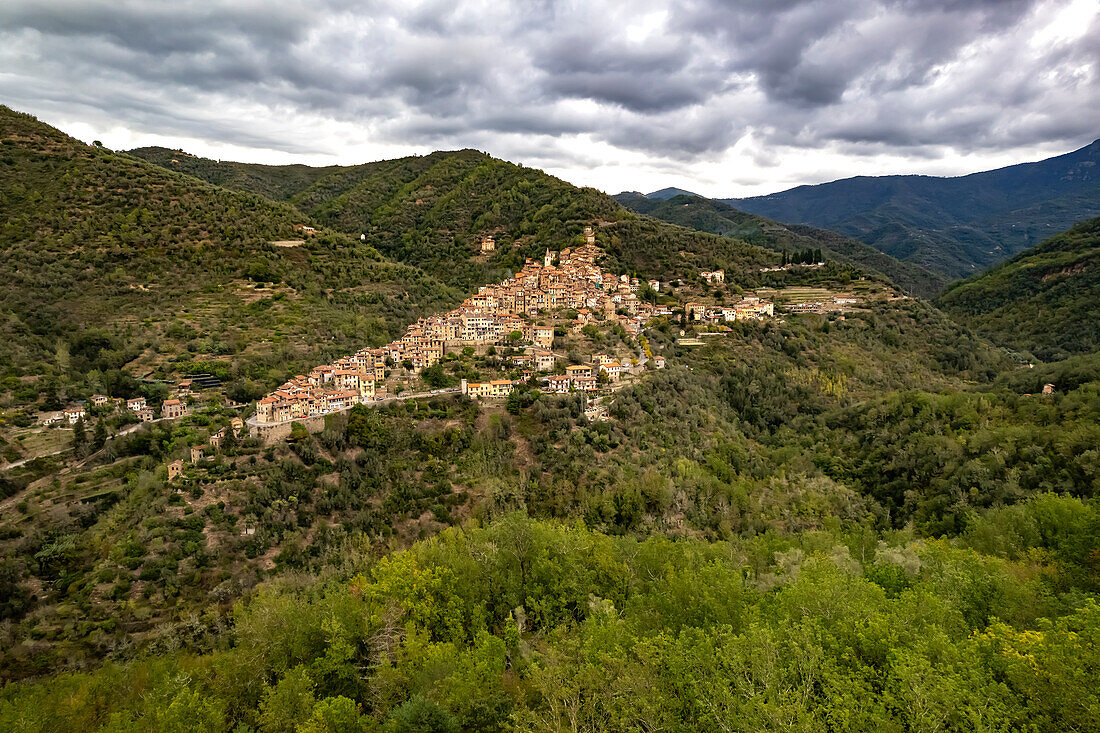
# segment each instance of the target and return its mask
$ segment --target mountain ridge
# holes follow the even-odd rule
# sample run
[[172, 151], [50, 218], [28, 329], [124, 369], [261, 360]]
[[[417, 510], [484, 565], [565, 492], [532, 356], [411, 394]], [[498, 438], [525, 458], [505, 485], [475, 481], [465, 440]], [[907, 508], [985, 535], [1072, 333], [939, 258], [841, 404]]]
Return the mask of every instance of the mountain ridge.
[[[256, 192], [277, 186], [287, 201], [320, 222], [350, 233], [362, 228], [368, 242], [386, 256], [422, 268], [450, 285], [469, 290], [520, 268], [526, 257], [539, 257], [546, 247], [557, 248], [562, 242], [577, 241], [584, 224], [600, 220], [599, 241], [620, 272], [641, 272], [666, 280], [695, 278], [700, 270], [726, 269], [741, 288], [760, 284], [753, 271], [772, 263], [763, 253], [785, 251], [774, 229], [758, 227], [756, 240], [749, 242], [694, 227], [664, 228], [671, 222], [636, 216], [636, 209], [591, 188], [578, 188], [544, 172], [510, 164], [476, 150], [446, 151], [392, 160], [329, 168], [305, 176], [294, 174], [297, 189], [276, 183], [291, 174], [286, 167], [231, 163], [177, 155], [172, 165], [168, 149], [138, 149], [130, 153], [211, 181], [221, 181]], [[479, 236], [491, 232], [505, 245], [486, 257], [472, 257]], [[796, 236], [783, 230], [780, 236], [799, 239], [799, 248], [814, 247], [816, 239], [836, 235], [810, 230]], [[864, 268], [855, 258], [838, 257], [838, 261], [857, 268]], [[877, 277], [889, 277], [870, 264], [865, 271]], [[927, 296], [937, 288], [930, 285], [913, 289]], [[909, 280], [919, 282], [925, 275], [916, 272]], [[885, 257], [867, 249], [881, 261]]]
[[900, 261], [852, 238], [823, 229], [801, 225], [787, 225], [741, 211], [722, 202], [693, 195], [679, 195], [666, 199], [656, 199], [637, 193], [622, 193], [613, 197], [621, 204], [633, 210], [668, 222], [718, 235], [742, 239], [778, 251], [790, 253], [807, 248], [818, 248], [834, 259], [887, 277], [906, 291], [924, 297], [931, 297], [945, 285], [945, 279], [914, 264]]
[[950, 278], [964, 276], [999, 262], [1080, 220], [1100, 215], [1100, 138], [1086, 146], [1058, 156], [955, 177], [910, 175], [853, 177], [815, 185], [805, 185], [763, 196], [719, 199], [745, 211], [781, 221], [825, 227], [856, 238], [902, 260], [914, 262]]

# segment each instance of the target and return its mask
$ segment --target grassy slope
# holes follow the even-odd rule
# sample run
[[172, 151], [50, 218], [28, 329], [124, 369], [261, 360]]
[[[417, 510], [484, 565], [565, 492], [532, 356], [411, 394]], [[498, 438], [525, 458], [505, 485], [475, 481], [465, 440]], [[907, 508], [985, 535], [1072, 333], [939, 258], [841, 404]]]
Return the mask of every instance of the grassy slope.
[[1018, 349], [1030, 351], [1041, 358], [1049, 360], [1100, 350], [1100, 217], [1081, 223], [1064, 233], [1057, 235], [976, 277], [954, 284], [937, 300], [940, 306], [994, 341]]
[[[306, 218], [290, 205], [213, 186], [130, 157], [89, 147], [27, 116], [2, 108], [0, 112], [0, 204], [6, 215], [0, 235], [0, 313], [0, 332], [13, 346], [0, 354], [0, 366], [17, 375], [46, 377], [75, 394], [97, 387], [86, 376], [127, 364], [139, 376], [173, 358], [230, 360], [241, 377], [267, 384], [326, 355], [388, 340], [411, 320], [454, 303], [460, 294], [416, 269], [386, 261], [375, 249], [335, 232], [290, 249], [271, 246], [270, 241], [294, 238], [293, 225]], [[90, 334], [106, 336], [112, 355], [74, 354], [82, 338]]]
[[657, 200], [634, 194], [618, 194], [615, 199], [632, 210], [675, 224], [718, 235], [736, 238], [774, 250], [792, 252], [809, 248], [819, 248], [831, 258], [887, 277], [908, 292], [929, 298], [946, 283], [943, 277], [910, 263], [902, 262], [865, 244], [833, 232], [800, 225], [786, 225], [740, 211], [723, 202], [694, 196], [678, 195], [671, 198]]

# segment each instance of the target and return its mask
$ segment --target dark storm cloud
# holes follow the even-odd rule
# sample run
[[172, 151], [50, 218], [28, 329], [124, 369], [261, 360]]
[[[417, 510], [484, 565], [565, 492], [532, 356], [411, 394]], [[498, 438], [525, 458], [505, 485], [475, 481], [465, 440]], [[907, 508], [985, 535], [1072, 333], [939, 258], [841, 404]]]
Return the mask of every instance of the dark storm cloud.
[[749, 139], [760, 148], [747, 155], [761, 166], [778, 159], [764, 148], [900, 150], [916, 158], [948, 149], [994, 149], [1054, 142], [1081, 143], [1096, 135], [1095, 111], [1100, 98], [1100, 26], [1069, 42], [1030, 43], [1032, 32], [1067, 3], [1030, 0], [684, 0], [636, 3], [399, 1], [181, 2], [8, 0], [0, 5], [0, 100], [41, 113], [80, 110], [82, 117], [143, 132], [177, 133], [219, 142], [301, 151], [333, 142], [289, 139], [277, 120], [296, 115], [359, 124], [378, 142], [453, 148], [471, 145], [546, 152], [569, 149], [555, 142], [577, 136], [647, 157], [690, 161], [712, 158]]

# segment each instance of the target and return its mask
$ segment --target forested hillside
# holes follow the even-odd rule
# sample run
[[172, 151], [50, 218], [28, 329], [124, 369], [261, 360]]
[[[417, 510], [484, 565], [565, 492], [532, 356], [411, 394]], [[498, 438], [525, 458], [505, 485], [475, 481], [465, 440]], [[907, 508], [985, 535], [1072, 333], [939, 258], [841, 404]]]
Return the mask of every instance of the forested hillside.
[[[436, 311], [456, 301], [460, 294], [414, 268], [386, 261], [376, 250], [336, 231], [300, 241], [294, 227], [306, 218], [291, 206], [213, 186], [132, 158], [81, 143], [28, 116], [0, 107], [0, 208], [5, 212], [0, 238], [0, 335], [8, 346], [0, 351], [0, 367], [8, 377], [2, 389], [18, 402], [33, 402], [38, 394], [53, 402], [97, 392], [128, 397], [139, 390], [134, 378], [186, 370], [191, 362], [219, 362], [242, 400], [253, 399], [297, 370], [322, 358], [390, 340], [419, 315]], [[297, 246], [275, 246], [279, 241], [300, 242]]]
[[161, 147], [145, 147], [128, 151], [129, 154], [168, 169], [187, 174], [228, 189], [257, 194], [276, 201], [286, 201], [321, 178], [340, 170], [337, 166], [319, 167], [300, 165], [277, 166], [213, 160], [192, 155], [181, 150], [172, 150]]
[[800, 225], [786, 225], [740, 211], [725, 203], [688, 194], [672, 194], [673, 190], [666, 190], [667, 195], [622, 193], [613, 197], [621, 204], [632, 210], [661, 220], [704, 232], [738, 239], [776, 251], [791, 253], [808, 249], [820, 249], [831, 259], [885, 276], [909, 293], [930, 297], [940, 290], [945, 282], [944, 278], [917, 265], [900, 261], [856, 240], [828, 231]]
[[[443, 152], [353, 166], [308, 169], [304, 174], [299, 166], [261, 166], [219, 162], [149, 148], [134, 150], [131, 154], [230, 188], [272, 196], [290, 203], [320, 223], [342, 231], [362, 235], [385, 256], [417, 266], [466, 292], [520, 268], [526, 256], [540, 256], [547, 246], [558, 248], [579, 236], [584, 224], [621, 219], [623, 212], [611, 199], [593, 190], [577, 188], [544, 173], [510, 164], [474, 150]], [[483, 235], [495, 235], [502, 245], [491, 258], [476, 258]]]
[[949, 279], [972, 275], [1011, 256], [1084, 219], [1100, 216], [1100, 139], [1079, 150], [1053, 158], [955, 178], [920, 176], [856, 177], [813, 186], [803, 186], [770, 195], [723, 201], [745, 211], [787, 223], [820, 226], [854, 237], [898, 259], [920, 265]]
[[1044, 360], [1055, 360], [1100, 350], [1100, 217], [1079, 224], [1068, 231], [1057, 235], [978, 276], [952, 285], [936, 302], [947, 311], [997, 343], [1030, 352]]
[[865, 533], [836, 529], [720, 542], [612, 537], [575, 525], [541, 523], [513, 513], [487, 526], [452, 531], [376, 562], [348, 546], [338, 570], [313, 578], [297, 575], [264, 585], [233, 610], [231, 638], [204, 653], [180, 651], [60, 676], [32, 687], [10, 686], [0, 692], [0, 723], [6, 730], [205, 731], [521, 731], [762, 730], [786, 728], [876, 730], [1090, 730], [1100, 709], [1095, 677], [1100, 671], [1100, 606], [1073, 598], [1079, 579], [1095, 572], [1081, 563], [1080, 549], [1097, 543], [1100, 511], [1078, 500], [1045, 495], [1018, 507], [976, 515], [969, 532], [957, 542], [918, 540], [903, 532], [875, 544]]
[[[579, 242], [583, 227], [598, 222], [597, 241], [613, 258], [606, 263], [613, 271], [644, 274], [662, 279], [696, 279], [700, 270], [727, 269], [737, 287], [754, 287], [769, 281], [754, 272], [763, 266], [779, 263], [773, 253], [799, 246], [824, 247], [856, 275], [864, 271], [891, 274], [878, 265], [893, 264], [892, 272], [923, 292], [932, 290], [924, 274], [883, 257], [859, 259], [842, 253], [851, 247], [831, 233], [814, 230], [795, 235], [785, 229], [776, 232], [767, 226], [735, 238], [710, 235], [709, 229], [667, 226], [654, 219], [640, 218], [597, 190], [574, 187], [542, 172], [502, 161], [473, 150], [446, 152], [355, 166], [315, 169], [306, 177], [295, 166], [262, 166], [217, 162], [149, 148], [132, 151], [133, 155], [225, 185], [259, 193], [275, 191], [315, 220], [346, 232], [359, 233], [383, 255], [415, 266], [466, 292], [521, 268], [526, 257], [540, 257], [547, 247], [555, 250]], [[479, 242], [484, 235], [495, 235], [498, 245], [494, 254], [480, 256]]]
[[[802, 315], [782, 324], [746, 325], [703, 348], [677, 346], [678, 323], [659, 324], [646, 341], [676, 365], [620, 392], [606, 423], [585, 419], [583, 396], [524, 392], [506, 407], [441, 397], [378, 408], [357, 407], [348, 417], [333, 417], [324, 432], [267, 448], [250, 439], [227, 445], [216, 458], [191, 467], [183, 486], [166, 481], [163, 464], [226, 420], [215, 413], [148, 428], [132, 437], [116, 439], [77, 471], [28, 486], [0, 523], [8, 622], [0, 671], [10, 679], [42, 674], [112, 655], [121, 660], [178, 648], [197, 653], [220, 647], [234, 621], [225, 615], [234, 601], [267, 578], [332, 573], [352, 551], [373, 555], [473, 520], [486, 523], [514, 510], [618, 536], [758, 542], [772, 550], [828, 530], [863, 536], [861, 553], [900, 530], [912, 537], [955, 536], [970, 530], [976, 514], [1050, 492], [1091, 500], [1099, 486], [1094, 453], [1100, 434], [1100, 363], [1090, 362], [1059, 372], [1028, 370], [1025, 376], [1057, 383], [1059, 396], [1039, 401], [1019, 396], [1032, 384], [989, 384], [990, 377], [1014, 373], [1004, 358], [920, 301], [899, 301], [844, 320]], [[965, 388], [973, 380], [989, 385], [978, 392]], [[613, 330], [598, 338], [623, 339]]]

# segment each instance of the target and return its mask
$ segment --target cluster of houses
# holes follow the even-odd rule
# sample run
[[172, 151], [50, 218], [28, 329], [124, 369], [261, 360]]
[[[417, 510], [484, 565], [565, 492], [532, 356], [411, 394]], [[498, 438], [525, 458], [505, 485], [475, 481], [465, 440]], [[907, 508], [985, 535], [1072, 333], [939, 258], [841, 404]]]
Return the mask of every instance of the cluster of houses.
[[[194, 445], [190, 447], [190, 457], [191, 463], [198, 463], [206, 458], [207, 452], [214, 453], [222, 447], [228, 431], [232, 431], [236, 436], [244, 436], [244, 423], [238, 416], [231, 419], [229, 429], [223, 427], [209, 436], [206, 445]], [[172, 482], [181, 477], [184, 470], [184, 462], [181, 458], [167, 464], [168, 481]]]
[[[445, 349], [480, 344], [511, 346], [521, 342], [533, 344], [522, 356], [509, 357], [513, 362], [543, 371], [553, 367], [554, 327], [534, 324], [532, 318], [560, 310], [573, 310], [578, 314], [570, 325], [577, 331], [600, 317], [619, 321], [628, 333], [639, 334], [649, 317], [672, 311], [643, 302], [636, 296], [642, 284], [635, 278], [614, 275], [595, 265], [600, 253], [591, 227], [585, 229], [586, 244], [554, 253], [548, 250], [541, 262], [529, 257], [520, 271], [500, 283], [484, 286], [457, 308], [442, 315], [417, 320], [401, 338], [377, 349], [366, 348], [333, 364], [318, 366], [308, 374], [294, 377], [257, 403], [256, 422], [275, 423], [336, 412], [383, 397], [386, 364], [403, 364], [415, 374], [443, 359]], [[512, 387], [498, 382], [467, 384], [464, 391], [476, 397], [497, 397], [507, 394]], [[496, 247], [491, 237], [484, 238], [481, 247], [485, 253]]]
[[[71, 425], [87, 419], [87, 405], [94, 407], [112, 406], [130, 411], [142, 422], [153, 422], [156, 418], [156, 412], [147, 402], [146, 397], [138, 397], [129, 399], [113, 398], [100, 394], [93, 394], [86, 403], [73, 405], [57, 413], [46, 413], [40, 422], [46, 426], [64, 423]], [[191, 414], [185, 398], [190, 394], [191, 380], [184, 380], [177, 388], [176, 397], [164, 400], [160, 412], [161, 417], [167, 419], [175, 419]]]
[[[554, 374], [537, 377], [546, 392], [560, 394], [571, 392], [593, 393], [598, 391], [599, 378], [602, 374], [610, 383], [618, 382], [622, 376], [630, 367], [607, 355], [596, 355], [591, 363], [566, 366], [563, 374]], [[493, 380], [485, 382], [469, 382], [463, 378], [461, 382], [460, 393], [476, 399], [490, 399], [507, 397], [517, 385], [529, 380], [534, 374], [530, 371], [524, 371], [524, 380]], [[663, 368], [665, 358], [661, 357], [657, 367]], [[540, 368], [539, 372], [549, 370]], [[548, 368], [553, 366], [552, 361]]]
[[552, 393], [566, 393], [572, 391], [592, 393], [598, 390], [598, 378], [602, 375], [611, 383], [618, 382], [629, 367], [612, 357], [604, 355], [595, 355], [592, 363], [572, 365], [565, 367], [564, 374], [558, 374], [541, 377], [539, 381], [544, 382], [546, 391]]
[[697, 302], [686, 302], [684, 308], [687, 319], [691, 321], [710, 323], [730, 322], [744, 320], [758, 320], [768, 317], [774, 316], [774, 304], [755, 296], [749, 296], [732, 305], [716, 305]]
[[382, 349], [363, 349], [355, 354], [342, 358], [335, 363], [316, 367], [305, 375], [297, 375], [257, 403], [256, 418], [259, 422], [274, 423], [340, 411], [357, 404], [375, 399], [385, 392], [384, 384], [386, 357]]

